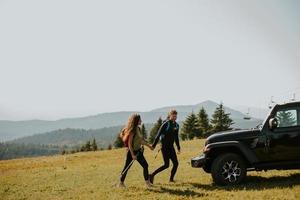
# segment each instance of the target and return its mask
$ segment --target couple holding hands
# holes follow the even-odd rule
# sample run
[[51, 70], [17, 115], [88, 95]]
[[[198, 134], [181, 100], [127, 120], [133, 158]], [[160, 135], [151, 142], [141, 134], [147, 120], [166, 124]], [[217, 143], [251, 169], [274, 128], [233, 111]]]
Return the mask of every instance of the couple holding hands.
[[[177, 117], [177, 110], [171, 110], [168, 114], [168, 116], [161, 126], [158, 132], [152, 145], [146, 142], [144, 139], [139, 126], [141, 125], [142, 121], [140, 115], [136, 114], [131, 115], [128, 121], [127, 126], [123, 129], [121, 133], [121, 137], [128, 149], [125, 165], [122, 171], [119, 184], [117, 185], [120, 187], [125, 187], [124, 182], [128, 171], [131, 166], [136, 159], [143, 168], [143, 173], [147, 188], [152, 187], [155, 175], [164, 170], [168, 168], [170, 160], [172, 161], [173, 165], [169, 181], [174, 183], [174, 177], [178, 167], [178, 161], [175, 149], [174, 148], [174, 141], [177, 147], [178, 153], [180, 153], [180, 147], [178, 134], [179, 130], [179, 126], [176, 121]], [[159, 140], [161, 140], [161, 151], [163, 156], [164, 164], [153, 172], [152, 174], [149, 174], [148, 168], [148, 164], [143, 154], [143, 145], [147, 146], [149, 149], [154, 150]], [[127, 136], [125, 140], [123, 139], [125, 134]]]

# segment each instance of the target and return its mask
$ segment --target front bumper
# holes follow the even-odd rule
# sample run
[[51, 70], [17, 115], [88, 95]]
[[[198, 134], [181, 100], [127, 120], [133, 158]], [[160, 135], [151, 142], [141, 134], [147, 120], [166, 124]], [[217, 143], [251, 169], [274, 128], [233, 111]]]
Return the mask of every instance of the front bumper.
[[193, 168], [201, 168], [205, 165], [207, 158], [206, 159], [205, 154], [198, 156], [191, 159], [191, 164]]

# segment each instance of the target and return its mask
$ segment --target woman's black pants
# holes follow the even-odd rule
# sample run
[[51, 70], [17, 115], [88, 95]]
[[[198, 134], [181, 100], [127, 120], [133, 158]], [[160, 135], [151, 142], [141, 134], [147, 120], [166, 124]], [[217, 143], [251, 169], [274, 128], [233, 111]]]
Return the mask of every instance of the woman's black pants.
[[[145, 158], [144, 159], [143, 151], [144, 150], [140, 149], [136, 151], [134, 151], [134, 153], [137, 157], [137, 160], [139, 163], [143, 168], [143, 173], [145, 181], [148, 180], [149, 177], [148, 164]], [[121, 182], [124, 182], [125, 179], [128, 171], [131, 166], [132, 158], [130, 151], [128, 149], [127, 156], [124, 168], [123, 167], [121, 178], [120, 177]]]

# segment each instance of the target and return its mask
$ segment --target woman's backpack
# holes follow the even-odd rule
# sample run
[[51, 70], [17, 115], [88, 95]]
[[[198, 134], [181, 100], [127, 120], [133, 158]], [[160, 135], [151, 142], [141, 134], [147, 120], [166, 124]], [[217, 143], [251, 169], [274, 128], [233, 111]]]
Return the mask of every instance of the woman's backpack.
[[121, 131], [119, 136], [123, 142], [125, 147], [128, 147], [129, 138], [129, 134], [127, 130], [126, 132], [126, 128], [123, 128]]
[[[129, 132], [125, 129], [127, 128], [123, 128], [120, 133], [119, 136], [123, 142], [125, 147], [128, 147], [129, 145]], [[136, 134], [134, 133], [133, 137], [135, 137]], [[140, 129], [139, 126], [138, 128]]]

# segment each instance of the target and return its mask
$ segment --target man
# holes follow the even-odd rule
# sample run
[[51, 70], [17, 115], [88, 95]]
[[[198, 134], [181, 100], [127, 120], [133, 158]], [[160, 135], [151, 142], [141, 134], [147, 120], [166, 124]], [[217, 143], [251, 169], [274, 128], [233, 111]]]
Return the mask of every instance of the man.
[[151, 183], [153, 184], [155, 175], [164, 170], [168, 168], [170, 160], [172, 161], [173, 165], [170, 178], [169, 180], [170, 182], [174, 182], [174, 177], [176, 173], [178, 166], [178, 161], [176, 153], [174, 147], [174, 143], [175, 141], [177, 148], [179, 154], [180, 152], [180, 147], [178, 135], [179, 130], [179, 126], [177, 122], [176, 123], [177, 117], [177, 111], [175, 110], [171, 110], [168, 115], [168, 117], [166, 121], [162, 124], [158, 132], [154, 142], [152, 145], [153, 148], [155, 148], [160, 138], [161, 142], [161, 151], [163, 156], [164, 164], [152, 173], [149, 177]]

